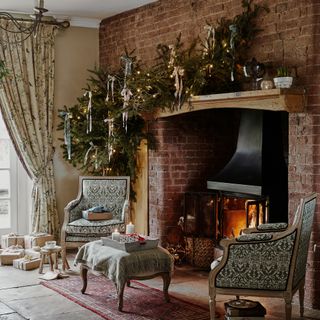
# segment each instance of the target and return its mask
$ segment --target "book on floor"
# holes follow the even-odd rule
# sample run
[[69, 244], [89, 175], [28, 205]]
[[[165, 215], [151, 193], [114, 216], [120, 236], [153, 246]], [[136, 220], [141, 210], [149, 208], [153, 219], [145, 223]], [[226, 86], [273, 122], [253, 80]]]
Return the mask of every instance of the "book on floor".
[[225, 303], [224, 305], [225, 305], [226, 316], [231, 317], [262, 317], [266, 314], [266, 310], [258, 301], [254, 301], [242, 299], [236, 299], [238, 300], [233, 300]]

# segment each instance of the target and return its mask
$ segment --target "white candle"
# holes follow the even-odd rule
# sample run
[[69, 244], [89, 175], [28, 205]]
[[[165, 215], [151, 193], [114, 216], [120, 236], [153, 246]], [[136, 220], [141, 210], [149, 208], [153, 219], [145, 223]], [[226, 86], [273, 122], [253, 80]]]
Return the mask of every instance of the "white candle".
[[112, 234], [112, 240], [119, 241], [120, 241], [120, 234], [116, 228]]
[[131, 234], [135, 233], [135, 225], [130, 222], [130, 223], [126, 225], [126, 234]]

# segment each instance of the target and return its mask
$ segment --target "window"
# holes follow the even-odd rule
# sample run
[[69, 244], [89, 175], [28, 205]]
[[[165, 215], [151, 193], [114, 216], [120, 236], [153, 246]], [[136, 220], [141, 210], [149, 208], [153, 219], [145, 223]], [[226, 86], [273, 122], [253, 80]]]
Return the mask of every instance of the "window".
[[30, 224], [30, 196], [31, 182], [17, 156], [0, 113], [0, 235], [10, 232], [23, 233], [28, 233]]

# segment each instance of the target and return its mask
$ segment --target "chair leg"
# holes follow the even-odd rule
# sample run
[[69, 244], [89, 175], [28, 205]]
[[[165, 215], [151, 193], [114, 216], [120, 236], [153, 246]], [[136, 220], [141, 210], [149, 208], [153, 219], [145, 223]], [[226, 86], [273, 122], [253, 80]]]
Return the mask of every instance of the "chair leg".
[[292, 308], [292, 297], [288, 298], [285, 298], [285, 308], [286, 320], [291, 320]]
[[214, 295], [212, 296], [210, 296], [209, 299], [210, 316], [210, 320], [215, 320], [215, 314], [216, 310], [215, 312], [216, 302], [216, 296]]
[[300, 317], [303, 317], [304, 313], [304, 291], [305, 287], [304, 289], [304, 284], [299, 287], [299, 296], [300, 312]]

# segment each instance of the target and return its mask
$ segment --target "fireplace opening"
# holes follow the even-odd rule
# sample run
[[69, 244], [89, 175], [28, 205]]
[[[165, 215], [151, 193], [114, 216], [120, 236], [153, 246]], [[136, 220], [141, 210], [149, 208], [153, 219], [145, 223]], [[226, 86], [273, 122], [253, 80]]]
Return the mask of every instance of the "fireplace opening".
[[184, 202], [184, 211], [183, 228], [184, 232], [187, 237], [209, 238], [212, 239], [215, 245], [219, 247], [219, 241], [224, 238], [231, 238], [236, 237], [241, 234], [241, 229], [256, 227], [260, 224], [268, 222], [268, 199], [264, 197], [256, 197], [252, 195], [238, 195], [219, 192], [186, 192]]
[[217, 221], [217, 224], [221, 225], [220, 230], [222, 231], [218, 238], [231, 238], [239, 236], [241, 234], [241, 230], [245, 228], [252, 228], [256, 227], [260, 224], [268, 222], [268, 214], [267, 210], [268, 206], [268, 201], [266, 198], [262, 197], [258, 199], [254, 199], [249, 196], [239, 197], [235, 197], [232, 195], [223, 195], [221, 199], [221, 206], [220, 217]]

